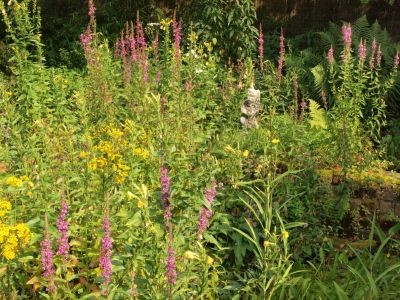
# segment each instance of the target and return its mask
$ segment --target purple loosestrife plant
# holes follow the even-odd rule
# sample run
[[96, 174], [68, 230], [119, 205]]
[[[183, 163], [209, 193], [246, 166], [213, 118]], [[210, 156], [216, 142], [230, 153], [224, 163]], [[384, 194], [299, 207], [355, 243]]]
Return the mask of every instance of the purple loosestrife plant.
[[89, 0], [88, 4], [89, 8], [88, 14], [92, 19], [95, 15], [96, 7], [95, 8], [93, 0]]
[[65, 200], [66, 199], [63, 199], [61, 205], [61, 211], [59, 217], [57, 221], [57, 228], [59, 236], [57, 240], [58, 247], [57, 254], [61, 256], [62, 258], [64, 263], [67, 262], [69, 253], [68, 233], [69, 225], [67, 219], [68, 210], [68, 206]]
[[394, 58], [393, 69], [396, 70], [397, 70], [400, 60], [399, 55], [399, 53], [397, 52]]
[[352, 35], [352, 31], [350, 23], [349, 25], [343, 24], [342, 29], [342, 37], [344, 45], [344, 53], [343, 51], [342, 57], [343, 61], [346, 61], [350, 56], [351, 49]]
[[112, 250], [111, 228], [108, 209], [107, 208], [103, 218], [102, 226], [103, 230], [103, 237], [101, 242], [101, 246], [99, 264], [100, 269], [102, 278], [105, 285], [109, 284], [111, 282], [112, 268], [111, 260]]
[[333, 66], [334, 62], [334, 51], [332, 45], [331, 46], [328, 52], [327, 57], [328, 62], [331, 67]]
[[142, 79], [143, 82], [147, 83], [148, 79], [148, 65], [147, 56], [146, 52], [147, 46], [144, 34], [143, 26], [140, 20], [138, 14], [136, 22], [136, 39], [138, 47], [138, 57], [141, 63]]
[[166, 270], [167, 283], [172, 285], [176, 284], [177, 273], [176, 268], [176, 259], [175, 252], [172, 246], [172, 243], [169, 244], [167, 250]]
[[261, 70], [263, 70], [263, 61], [264, 45], [264, 41], [262, 29], [261, 22], [260, 24], [259, 30], [258, 45], [258, 54], [260, 66]]
[[211, 208], [215, 198], [216, 194], [216, 192], [217, 184], [215, 180], [212, 180], [210, 188], [206, 188], [205, 191], [204, 195], [208, 203], [210, 208], [206, 207], [203, 206], [200, 212], [198, 223], [198, 230], [199, 238], [202, 239], [203, 234], [207, 228], [210, 219], [212, 215], [212, 211]]
[[172, 214], [169, 200], [170, 194], [169, 190], [170, 188], [170, 180], [168, 175], [168, 171], [167, 167], [163, 166], [160, 169], [160, 178], [161, 188], [162, 196], [161, 194], [163, 208], [164, 210], [164, 217], [166, 221], [171, 220], [172, 216]]
[[176, 61], [176, 63], [179, 61], [180, 57], [180, 44], [182, 36], [182, 26], [181, 22], [177, 22], [176, 17], [176, 12], [175, 10], [174, 14], [172, 26], [173, 30], [174, 44], [174, 57]]
[[52, 293], [55, 291], [54, 279], [55, 271], [53, 256], [54, 256], [52, 248], [52, 244], [49, 231], [48, 224], [47, 213], [45, 216], [45, 225], [44, 238], [41, 242], [41, 249], [42, 263], [43, 277], [45, 277], [48, 281], [48, 285], [47, 290]]
[[358, 51], [358, 56], [360, 61], [363, 62], [366, 60], [367, 52], [366, 45], [366, 41], [361, 39], [360, 40]]
[[375, 38], [374, 37], [371, 47], [371, 55], [369, 63], [369, 65], [371, 69], [371, 70], [375, 68], [375, 55], [377, 47], [377, 43]]
[[376, 67], [380, 67], [382, 56], [381, 45], [379, 44], [376, 55]]
[[284, 39], [283, 30], [281, 27], [281, 34], [279, 39], [280, 41], [280, 47], [278, 65], [278, 81], [280, 82], [282, 78], [282, 71], [284, 62], [285, 50], [285, 46]]

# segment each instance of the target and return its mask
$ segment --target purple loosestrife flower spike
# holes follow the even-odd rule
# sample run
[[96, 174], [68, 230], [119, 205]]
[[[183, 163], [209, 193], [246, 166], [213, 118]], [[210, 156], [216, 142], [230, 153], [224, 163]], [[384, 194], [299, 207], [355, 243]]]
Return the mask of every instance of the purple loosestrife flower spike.
[[172, 214], [169, 200], [170, 194], [169, 190], [170, 186], [170, 180], [168, 176], [168, 169], [164, 166], [163, 165], [160, 169], [160, 178], [162, 197], [162, 201], [164, 212], [164, 216], [165, 220], [171, 220], [172, 216]]
[[283, 29], [281, 28], [280, 43], [280, 50], [279, 54], [280, 54], [278, 62], [278, 78], [279, 82], [281, 81], [282, 77], [282, 71], [284, 62], [285, 48], [284, 37], [283, 33]]
[[369, 63], [370, 68], [373, 69], [375, 68], [375, 54], [377, 46], [377, 43], [375, 38], [374, 37], [371, 47], [371, 55]]
[[362, 39], [361, 39], [359, 44], [358, 53], [359, 60], [363, 62], [364, 60], [365, 62], [366, 56], [366, 44], [364, 40], [364, 43]]
[[333, 66], [334, 62], [334, 51], [332, 45], [331, 46], [328, 52], [327, 57], [328, 62], [330, 66]]
[[112, 248], [111, 229], [108, 210], [107, 210], [103, 218], [102, 229], [103, 227], [103, 236], [101, 245], [100, 256], [100, 260], [99, 264], [101, 272], [101, 276], [103, 277], [104, 283], [106, 285], [111, 282], [112, 268], [111, 260]]
[[88, 14], [90, 17], [94, 17], [95, 15], [96, 7], [94, 5], [93, 0], [89, 0], [88, 5], [89, 5], [89, 9]]
[[177, 22], [176, 17], [176, 11], [174, 11], [173, 24], [172, 23], [173, 28], [174, 44], [174, 56], [177, 62], [179, 60], [180, 56], [180, 45], [182, 32], [181, 31], [182, 26], [181, 22]]
[[352, 25], [348, 24], [349, 25], [343, 24], [342, 29], [342, 37], [346, 51], [349, 51], [351, 47], [352, 37], [352, 31], [351, 26]]
[[263, 69], [263, 62], [264, 44], [263, 34], [261, 24], [260, 22], [259, 32], [258, 43], [258, 53], [260, 65], [261, 69]]
[[394, 62], [393, 66], [394, 70], [397, 70], [400, 60], [399, 56], [399, 52], [397, 52], [394, 58]]
[[382, 56], [381, 45], [379, 44], [376, 55], [376, 66], [379, 67], [381, 63]]
[[42, 265], [43, 275], [49, 282], [47, 290], [50, 292], [55, 292], [54, 279], [55, 270], [54, 266], [53, 257], [54, 256], [52, 248], [52, 243], [50, 239], [50, 235], [48, 226], [47, 213], [45, 216], [45, 225], [44, 238], [41, 242], [41, 247]]
[[172, 285], [176, 284], [177, 273], [176, 268], [176, 261], [175, 252], [172, 246], [173, 245], [169, 245], [167, 251], [166, 270], [167, 283]]
[[200, 212], [198, 224], [198, 229], [199, 237], [201, 238], [207, 227], [210, 219], [212, 215], [211, 207], [214, 201], [216, 194], [216, 190], [217, 184], [215, 180], [214, 179], [211, 183], [211, 187], [210, 188], [206, 188], [205, 191], [204, 195], [206, 199], [209, 204], [210, 208], [204, 207], [203, 206]]
[[300, 104], [302, 112], [303, 113], [304, 113], [306, 108], [307, 108], [307, 104], [304, 98], [302, 98], [301, 104]]
[[62, 256], [63, 262], [67, 262], [69, 253], [68, 232], [69, 225], [67, 220], [68, 206], [65, 200], [63, 198], [61, 205], [61, 211], [59, 217], [57, 221], [57, 227], [59, 236], [57, 240], [58, 247], [57, 254]]

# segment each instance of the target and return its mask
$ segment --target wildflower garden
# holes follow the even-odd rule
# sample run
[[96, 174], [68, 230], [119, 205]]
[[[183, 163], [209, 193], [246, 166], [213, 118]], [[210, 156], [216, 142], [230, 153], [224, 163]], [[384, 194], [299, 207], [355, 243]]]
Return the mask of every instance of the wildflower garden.
[[[399, 47], [378, 24], [370, 25], [364, 16], [352, 23], [332, 23], [327, 31], [320, 33], [321, 54], [296, 50], [296, 40], [285, 37], [285, 27], [267, 33], [258, 25], [252, 1], [240, 0], [226, 14], [218, 11], [220, 1], [203, 1], [205, 17], [214, 14], [214, 31], [204, 23], [184, 22], [179, 10], [161, 16], [154, 22], [143, 22], [140, 10], [111, 39], [97, 27], [98, 8], [95, 0], [82, 1], [87, 23], [76, 39], [76, 52], [61, 52], [72, 65], [50, 65], [42, 38], [41, 9], [37, 0], [11, 0], [0, 2], [4, 41], [1, 48], [0, 100], [0, 299], [398, 299], [400, 292], [400, 127], [398, 119], [400, 87]], [[77, 52], [84, 63], [77, 69], [74, 58]], [[227, 15], [227, 30], [217, 24]]]

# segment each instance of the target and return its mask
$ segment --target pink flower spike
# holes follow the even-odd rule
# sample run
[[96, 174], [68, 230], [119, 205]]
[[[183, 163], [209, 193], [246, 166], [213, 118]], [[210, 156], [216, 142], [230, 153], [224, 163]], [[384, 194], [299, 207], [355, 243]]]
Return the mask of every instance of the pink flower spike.
[[376, 63], [377, 67], [380, 66], [382, 57], [381, 45], [379, 43], [378, 49], [376, 55]]
[[283, 29], [281, 28], [280, 43], [280, 54], [278, 62], [278, 78], [279, 82], [281, 81], [282, 77], [282, 71], [284, 62], [285, 48], [284, 37], [283, 33]]
[[88, 14], [90, 17], [94, 17], [95, 15], [96, 7], [94, 5], [93, 0], [89, 0], [88, 4], [89, 8], [89, 10]]
[[394, 62], [393, 66], [394, 70], [397, 70], [399, 63], [400, 59], [399, 58], [399, 52], [397, 52], [394, 58]]
[[349, 25], [343, 24], [342, 29], [342, 37], [346, 51], [349, 51], [351, 47], [352, 37], [352, 31], [351, 26], [352, 25], [348, 24]]
[[329, 50], [327, 55], [327, 59], [329, 63], [329, 64], [331, 67], [334, 63], [334, 51], [332, 45], [331, 46]]
[[110, 223], [108, 209], [103, 218], [102, 229], [103, 227], [103, 237], [101, 243], [101, 248], [100, 252], [99, 265], [101, 272], [101, 276], [105, 285], [109, 284], [111, 282], [112, 268], [111, 260], [112, 250], [111, 228]]
[[167, 283], [172, 285], [176, 284], [177, 273], [176, 268], [176, 261], [175, 252], [172, 246], [173, 245], [169, 245], [167, 251], [166, 270]]
[[370, 68], [373, 69], [375, 68], [375, 56], [377, 45], [376, 39], [374, 37], [371, 47], [371, 55], [369, 63]]
[[358, 52], [358, 56], [360, 61], [365, 61], [366, 57], [366, 49], [365, 40], [364, 43], [362, 39], [360, 39], [360, 42]]
[[258, 45], [258, 53], [261, 69], [263, 68], [263, 63], [264, 43], [263, 34], [261, 24], [260, 22], [259, 32]]
[[57, 227], [59, 235], [58, 239], [57, 240], [58, 247], [57, 254], [62, 256], [63, 262], [67, 262], [68, 258], [69, 252], [68, 233], [69, 225], [67, 220], [68, 206], [65, 200], [63, 198], [61, 205], [61, 211], [59, 217], [57, 221]]

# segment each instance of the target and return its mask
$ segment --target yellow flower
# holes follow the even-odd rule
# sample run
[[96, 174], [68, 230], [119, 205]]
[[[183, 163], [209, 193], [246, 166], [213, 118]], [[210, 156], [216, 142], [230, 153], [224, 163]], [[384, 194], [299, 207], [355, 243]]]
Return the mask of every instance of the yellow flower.
[[127, 196], [128, 200], [132, 200], [135, 196], [132, 192], [128, 191], [127, 194]]
[[6, 200], [0, 200], [0, 217], [2, 217], [8, 212], [6, 211], [10, 211], [12, 207], [10, 202]]
[[289, 236], [289, 232], [285, 230], [282, 232], [282, 238], [285, 240], [287, 240]]
[[197, 253], [188, 250], [188, 252], [187, 250], [184, 254], [184, 257], [189, 260], [199, 259], [197, 258], [199, 258]]
[[112, 127], [108, 128], [107, 133], [110, 137], [114, 139], [119, 139], [122, 135], [123, 137], [124, 132], [119, 129], [115, 128], [110, 128]]
[[84, 151], [80, 151], [79, 156], [79, 158], [87, 158], [89, 156], [89, 152]]
[[212, 257], [208, 256], [207, 257], [207, 263], [208, 265], [212, 265], [214, 261], [214, 259]]
[[277, 144], [281, 142], [280, 141], [279, 139], [273, 139], [272, 142], [273, 144]]
[[244, 150], [242, 154], [243, 156], [243, 157], [247, 158], [249, 155], [249, 151], [248, 150]]
[[145, 202], [141, 200], [138, 200], [137, 206], [138, 208], [142, 208], [147, 206]]
[[163, 31], [167, 31], [166, 30], [173, 21], [172, 19], [166, 18], [167, 19], [162, 19], [160, 22], [160, 27]]
[[149, 157], [150, 154], [148, 150], [140, 148], [137, 148], [133, 149], [133, 154], [137, 156], [141, 157], [145, 159]]
[[225, 152], [234, 152], [234, 150], [230, 145], [226, 145], [224, 148]]
[[191, 43], [195, 43], [198, 39], [198, 35], [194, 32], [193, 31], [191, 32], [190, 33], [188, 37], [188, 39]]
[[267, 249], [272, 243], [266, 240], [265, 240], [263, 244], [264, 248]]
[[23, 182], [20, 178], [13, 176], [11, 176], [6, 179], [6, 184], [13, 187], [22, 187], [23, 183]]

